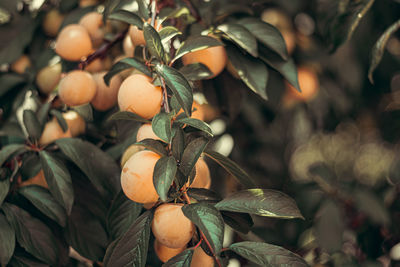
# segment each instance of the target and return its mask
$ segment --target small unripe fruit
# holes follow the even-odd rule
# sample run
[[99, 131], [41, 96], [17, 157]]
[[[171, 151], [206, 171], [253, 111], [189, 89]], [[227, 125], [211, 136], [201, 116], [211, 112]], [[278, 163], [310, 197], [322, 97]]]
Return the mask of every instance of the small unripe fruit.
[[26, 69], [31, 66], [31, 62], [28, 56], [24, 55], [21, 56], [21, 57], [14, 62], [11, 66], [11, 70], [17, 73], [21, 74], [25, 73]]
[[138, 203], [143, 203], [141, 204], [156, 202], [159, 197], [155, 189], [153, 182], [153, 177], [154, 167], [156, 163], [160, 158], [161, 156], [151, 151], [144, 150], [136, 153], [130, 157], [128, 161], [124, 165], [121, 174], [121, 183], [122, 189], [126, 196], [130, 199]]
[[170, 248], [163, 245], [157, 240], [155, 240], [154, 243], [154, 247], [156, 254], [161, 261], [165, 263], [166, 262], [173, 257], [177, 255], [183, 251], [184, 249], [185, 251], [186, 246], [185, 246], [181, 248]]
[[196, 248], [193, 254], [191, 263], [190, 267], [213, 267], [214, 265], [214, 258], [206, 254], [200, 246]]
[[57, 38], [56, 43], [55, 52], [63, 58], [70, 61], [77, 61], [84, 57], [88, 56], [92, 50], [92, 42], [88, 32], [83, 26], [76, 24], [70, 24], [62, 29]]
[[136, 153], [140, 151], [144, 150], [144, 147], [143, 147], [139, 145], [131, 145], [125, 150], [121, 158], [121, 167], [123, 167], [130, 157]]
[[182, 209], [183, 204], [164, 203], [155, 209], [152, 225], [152, 231], [157, 240], [163, 245], [172, 248], [181, 248], [187, 244], [191, 239], [195, 230], [194, 225], [187, 217], [183, 214]]
[[59, 82], [61, 78], [62, 67], [60, 63], [58, 63], [53, 65], [42, 68], [38, 73], [36, 77], [36, 83], [39, 88], [40, 92], [44, 94], [48, 94], [52, 92], [55, 89]]
[[30, 178], [27, 180], [20, 183], [19, 182], [19, 186], [23, 186], [34, 185], [38, 185], [48, 189], [49, 188], [46, 180], [44, 174], [43, 169], [41, 169], [34, 177]]
[[47, 35], [51, 37], [55, 37], [57, 34], [64, 19], [64, 15], [60, 14], [58, 10], [54, 9], [52, 9], [45, 15], [42, 26], [44, 31]]
[[85, 28], [89, 34], [91, 38], [93, 45], [97, 47], [98, 46], [103, 42], [104, 35], [105, 33], [103, 29], [103, 23], [102, 16], [100, 13], [94, 12], [90, 12], [86, 14], [80, 19], [79, 24]]
[[61, 81], [59, 85], [59, 91], [58, 91], [60, 99], [68, 106], [76, 106], [86, 104], [90, 102], [94, 97], [96, 93], [96, 84], [90, 73], [80, 70], [75, 70], [68, 73]]
[[97, 86], [96, 93], [94, 97], [91, 102], [91, 103], [96, 110], [103, 111], [107, 110], [111, 108], [116, 105], [118, 96], [118, 91], [120, 87], [121, 83], [121, 78], [117, 75], [113, 76], [110, 82], [110, 86], [106, 85], [103, 79], [107, 72], [106, 71], [102, 72], [93, 74], [93, 78]]
[[41, 136], [39, 140], [39, 144], [43, 146], [51, 143], [58, 139], [72, 137], [71, 133], [69, 129], [68, 128], [66, 132], [63, 131], [56, 118], [54, 116], [53, 119], [45, 124], [44, 129]]
[[70, 110], [66, 112], [62, 114], [62, 115], [66, 122], [73, 138], [80, 135], [84, 133], [86, 128], [86, 123], [84, 119], [75, 111], [74, 110]]
[[139, 128], [137, 134], [136, 141], [139, 142], [143, 140], [148, 138], [158, 140], [162, 140], [156, 135], [155, 134], [152, 129], [152, 125], [149, 123], [145, 123], [147, 124], [144, 124], [140, 127]]
[[124, 80], [120, 88], [118, 95], [118, 102], [119, 106], [122, 111], [129, 111], [134, 113], [146, 119], [150, 119], [159, 112], [161, 106], [162, 98], [162, 90], [160, 86], [154, 86], [151, 82], [151, 78], [147, 76], [140, 74], [133, 74]]
[[200, 157], [195, 166], [196, 172], [196, 174], [192, 184], [191, 183], [190, 187], [199, 188], [204, 188], [209, 189], [211, 185], [211, 178], [209, 169], [205, 161], [201, 158]]

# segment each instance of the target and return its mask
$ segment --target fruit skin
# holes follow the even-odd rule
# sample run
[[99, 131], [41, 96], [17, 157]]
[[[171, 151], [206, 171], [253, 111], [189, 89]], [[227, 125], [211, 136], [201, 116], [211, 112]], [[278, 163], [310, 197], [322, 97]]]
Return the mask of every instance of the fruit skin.
[[162, 89], [158, 86], [154, 86], [151, 82], [151, 78], [142, 74], [133, 74], [124, 80], [119, 90], [118, 97], [118, 102], [119, 106], [122, 111], [129, 111], [134, 113], [146, 119], [150, 119], [158, 113], [160, 109], [162, 100]]
[[103, 29], [103, 23], [102, 16], [100, 13], [96, 12], [89, 12], [82, 17], [79, 22], [79, 25], [83, 26], [87, 31], [88, 32], [94, 46], [96, 47], [100, 45], [103, 41], [104, 35], [105, 33]]
[[190, 186], [190, 187], [201, 188], [209, 189], [211, 185], [211, 178], [209, 169], [205, 161], [201, 158], [200, 157], [195, 166], [196, 172], [195, 178]]
[[62, 114], [62, 115], [66, 122], [71, 133], [72, 137], [75, 137], [85, 133], [86, 127], [86, 123], [84, 119], [75, 111], [74, 110], [70, 110], [66, 112]]
[[118, 98], [118, 91], [121, 84], [121, 80], [120, 76], [116, 75], [112, 78], [110, 82], [110, 86], [106, 85], [103, 79], [107, 72], [103, 70], [103, 72], [93, 74], [92, 76], [96, 84], [96, 93], [94, 97], [91, 102], [91, 103], [95, 109], [101, 111], [105, 111], [111, 108], [116, 105]]
[[162, 140], [153, 132], [152, 127], [153, 126], [149, 123], [146, 123], [139, 127], [139, 128], [137, 132], [136, 141], [139, 142], [145, 139], [149, 138], [157, 140]]
[[17, 73], [21, 74], [25, 73], [26, 69], [31, 66], [31, 62], [28, 56], [27, 55], [23, 55], [15, 61], [11, 66], [11, 70]]
[[45, 124], [44, 129], [41, 136], [39, 140], [39, 144], [43, 146], [51, 143], [58, 139], [72, 137], [71, 133], [69, 129], [65, 132], [64, 133], [56, 118], [54, 116], [53, 119]]
[[171, 258], [177, 255], [187, 248], [185, 246], [181, 248], [170, 248], [163, 245], [157, 240], [155, 240], [154, 243], [154, 247], [156, 254], [160, 260], [164, 263], [166, 262]]
[[40, 92], [44, 94], [48, 94], [52, 92], [58, 84], [61, 78], [62, 67], [60, 63], [58, 63], [53, 65], [42, 68], [38, 73], [36, 77], [36, 83], [39, 88]]
[[123, 167], [130, 157], [136, 153], [140, 151], [144, 150], [144, 147], [139, 145], [131, 145], [125, 150], [121, 158], [121, 167]]
[[58, 93], [60, 98], [66, 105], [71, 106], [76, 106], [85, 104], [90, 102], [94, 97], [96, 93], [96, 84], [90, 73], [80, 70], [75, 70], [68, 73], [61, 81], [59, 85], [59, 89]]
[[154, 167], [156, 163], [160, 158], [161, 156], [151, 151], [144, 150], [136, 153], [132, 156], [129, 159], [124, 165], [121, 174], [121, 183], [122, 189], [126, 196], [130, 199], [138, 203], [143, 203], [141, 204], [156, 202], [159, 197], [155, 189], [153, 182], [153, 177]]
[[202, 246], [200, 246], [196, 248], [192, 257], [192, 259], [190, 267], [213, 267], [214, 265], [214, 261], [213, 257], [210, 256], [205, 253], [201, 247]]
[[78, 24], [70, 24], [62, 29], [57, 38], [56, 43], [55, 49], [56, 53], [64, 59], [71, 61], [77, 61], [84, 57], [88, 56], [92, 50], [92, 42], [88, 32], [84, 27]]
[[201, 63], [207, 66], [213, 74], [209, 79], [214, 78], [223, 71], [227, 63], [227, 56], [225, 48], [222, 46], [214, 46], [216, 47], [211, 47], [193, 52], [186, 54], [182, 57], [182, 61], [184, 65], [196, 63]]
[[20, 183], [19, 184], [20, 187], [24, 186], [33, 185], [38, 185], [48, 189], [49, 187], [45, 178], [44, 173], [42, 168], [34, 177], [30, 178], [27, 180]]
[[[146, 40], [145, 42], [143, 30], [140, 30], [137, 26], [131, 25], [129, 29], [129, 33], [128, 33], [131, 39], [132, 43], [133, 46], [146, 45]], [[157, 31], [160, 31], [162, 29], [162, 25], [158, 25], [158, 21], [156, 19], [154, 27]], [[146, 22], [150, 23], [151, 21], [151, 19], [150, 19]]]
[[128, 34], [124, 39], [123, 42], [123, 48], [124, 54], [128, 57], [133, 57], [134, 55], [135, 47], [132, 42]]
[[287, 94], [289, 97], [298, 100], [306, 102], [314, 98], [318, 92], [319, 90], [319, 82], [317, 74], [310, 68], [304, 66], [300, 66], [299, 68], [298, 66], [298, 79], [300, 87], [302, 91], [302, 92], [297, 91], [292, 85], [286, 82]]
[[164, 203], [155, 209], [152, 225], [152, 231], [155, 237], [161, 244], [170, 248], [181, 248], [187, 244], [191, 239], [195, 230], [194, 225], [187, 217], [183, 214], [182, 209], [183, 204]]
[[57, 9], [53, 9], [46, 13], [46, 14], [43, 20], [42, 26], [44, 31], [47, 35], [51, 37], [55, 37], [57, 34], [61, 26], [65, 16], [60, 13]]

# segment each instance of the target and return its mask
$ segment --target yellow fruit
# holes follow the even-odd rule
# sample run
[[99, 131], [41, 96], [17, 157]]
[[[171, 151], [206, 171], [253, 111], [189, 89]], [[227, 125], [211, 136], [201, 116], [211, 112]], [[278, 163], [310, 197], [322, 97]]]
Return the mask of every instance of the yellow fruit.
[[91, 38], [92, 42], [95, 47], [99, 46], [103, 41], [104, 35], [105, 33], [103, 27], [103, 23], [102, 16], [100, 13], [94, 12], [90, 12], [86, 14], [80, 19], [79, 24], [85, 28], [89, 34]]
[[166, 262], [171, 258], [177, 255], [183, 251], [185, 250], [186, 246], [185, 246], [181, 248], [170, 248], [163, 245], [157, 240], [155, 240], [154, 243], [154, 247], [156, 254], [161, 261], [165, 263]]
[[147, 124], [144, 124], [140, 127], [139, 128], [137, 134], [136, 141], [139, 142], [143, 140], [148, 138], [158, 140], [162, 140], [156, 135], [155, 134], [152, 129], [152, 125], [149, 123], [145, 123]]
[[193, 255], [190, 267], [213, 267], [214, 265], [214, 258], [206, 254], [200, 246], [196, 248]]
[[160, 109], [162, 100], [162, 89], [158, 86], [154, 86], [151, 82], [151, 78], [147, 76], [140, 74], [133, 74], [124, 80], [120, 88], [118, 95], [118, 102], [119, 106], [122, 111], [129, 111], [134, 113], [144, 118], [149, 119], [158, 113]]
[[92, 42], [88, 32], [83, 26], [76, 24], [70, 24], [62, 29], [57, 38], [56, 43], [55, 50], [58, 55], [67, 60], [72, 61], [77, 61], [84, 57], [88, 56], [92, 50]]
[[137, 152], [144, 150], [144, 148], [143, 146], [135, 145], [131, 145], [125, 150], [121, 158], [121, 167], [123, 167], [127, 161], [131, 156]]
[[22, 55], [21, 57], [14, 62], [11, 66], [11, 70], [17, 73], [21, 74], [25, 73], [26, 69], [31, 66], [31, 62], [28, 56], [26, 55]]
[[195, 230], [194, 225], [183, 213], [181, 207], [182, 209], [183, 204], [164, 203], [155, 209], [152, 225], [152, 231], [155, 237], [161, 244], [170, 248], [181, 248], [185, 246], [191, 239]]
[[71, 133], [69, 129], [65, 132], [63, 131], [56, 118], [54, 116], [53, 119], [45, 124], [44, 129], [41, 136], [39, 140], [39, 144], [43, 146], [51, 143], [58, 139], [72, 137]]
[[60, 98], [66, 105], [71, 106], [76, 106], [85, 104], [90, 102], [94, 97], [96, 93], [96, 84], [91, 74], [85, 71], [79, 70], [75, 70], [68, 73], [61, 81], [59, 85], [59, 89], [58, 93]]
[[95, 81], [97, 87], [95, 95], [91, 102], [92, 106], [97, 110], [104, 111], [109, 109], [116, 105], [118, 96], [118, 91], [120, 87], [121, 83], [121, 78], [117, 75], [113, 76], [110, 82], [110, 86], [106, 85], [103, 79], [107, 72], [106, 71], [94, 74], [93, 73], [93, 78]]
[[66, 122], [71, 133], [71, 136], [74, 137], [78, 136], [84, 133], [86, 129], [86, 123], [84, 119], [75, 111], [74, 110], [70, 110], [66, 112], [62, 114], [62, 115]]
[[160, 158], [161, 156], [151, 151], [144, 150], [136, 153], [132, 155], [124, 165], [121, 174], [121, 183], [122, 189], [126, 196], [130, 199], [138, 203], [143, 203], [141, 204], [156, 202], [159, 197], [157, 193], [153, 184], [153, 177], [154, 167], [156, 163]]
[[65, 16], [59, 13], [59, 11], [55, 9], [53, 9], [46, 13], [46, 14], [44, 18], [42, 26], [44, 31], [47, 35], [51, 37], [55, 37], [57, 34], [63, 21]]
[[59, 82], [61, 78], [62, 67], [60, 63], [58, 63], [53, 65], [42, 68], [38, 73], [36, 77], [36, 83], [39, 88], [40, 92], [44, 94], [48, 94], [52, 92], [55, 89]]

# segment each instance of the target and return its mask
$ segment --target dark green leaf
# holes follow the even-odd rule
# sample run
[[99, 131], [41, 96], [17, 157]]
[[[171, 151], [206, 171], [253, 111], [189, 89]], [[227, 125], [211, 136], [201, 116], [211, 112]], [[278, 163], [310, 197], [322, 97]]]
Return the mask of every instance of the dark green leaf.
[[286, 45], [283, 37], [279, 30], [270, 24], [266, 23], [259, 19], [254, 17], [248, 17], [238, 21], [238, 24], [242, 25], [252, 33], [256, 38], [259, 41], [268, 47], [282, 57], [282, 59], [287, 60], [288, 56]]
[[186, 124], [192, 127], [202, 131], [211, 136], [212, 138], [213, 134], [212, 131], [209, 125], [205, 122], [204, 121], [193, 118], [189, 118], [185, 117], [187, 118], [182, 118], [175, 121], [175, 122], [183, 125]]
[[154, 168], [153, 179], [154, 186], [159, 196], [162, 201], [166, 201], [168, 197], [168, 192], [173, 180], [174, 180], [177, 169], [177, 163], [173, 155], [168, 157], [163, 157], [158, 160]]
[[379, 64], [383, 56], [385, 49], [387, 43], [390, 38], [400, 27], [400, 20], [399, 20], [394, 23], [388, 28], [385, 31], [380, 37], [375, 44], [372, 50], [372, 53], [370, 66], [368, 72], [368, 77], [371, 83], [373, 83], [373, 73], [376, 68]]
[[300, 87], [298, 83], [297, 72], [297, 68], [295, 64], [294, 63], [293, 59], [290, 59], [286, 61], [282, 59], [277, 55], [271, 51], [267, 48], [263, 47], [260, 45], [259, 49], [260, 53], [260, 58], [270, 66], [277, 71], [291, 84], [299, 91], [301, 92]]
[[137, 15], [131, 12], [124, 10], [118, 10], [116, 11], [111, 13], [108, 17], [108, 19], [112, 20], [116, 20], [120, 21], [133, 25], [137, 26], [140, 29], [144, 28], [143, 27], [143, 22], [141, 18]]
[[216, 204], [215, 207], [220, 210], [249, 213], [269, 217], [289, 219], [296, 218], [300, 218], [304, 219], [299, 210], [294, 200], [285, 194], [279, 191], [266, 189], [260, 189], [249, 189], [236, 192]]
[[234, 162], [228, 158], [217, 152], [209, 150], [205, 150], [204, 153], [220, 165], [228, 172], [234, 176], [240, 183], [249, 188], [254, 187], [255, 187], [255, 183], [254, 182], [245, 171]]
[[246, 213], [228, 212], [230, 211], [222, 211], [221, 214], [224, 220], [224, 222], [235, 230], [241, 233], [246, 234], [250, 231], [254, 223], [250, 215]]
[[123, 266], [127, 266], [144, 267], [146, 263], [146, 260], [150, 235], [150, 228], [153, 216], [152, 211], [147, 211], [141, 215], [122, 237], [115, 243], [109, 246], [104, 257], [104, 267]]
[[116, 197], [113, 202], [108, 212], [107, 217], [107, 227], [110, 234], [113, 240], [117, 239], [125, 233], [138, 217], [142, 209], [142, 205], [134, 202], [126, 197], [122, 190]]
[[141, 141], [134, 144], [136, 145], [143, 146], [148, 149], [162, 156], [168, 155], [165, 148], [161, 141], [156, 140], [152, 139], [145, 139]]
[[164, 79], [167, 85], [171, 90], [186, 114], [190, 117], [191, 115], [191, 111], [193, 100], [193, 94], [192, 89], [189, 83], [186, 79], [180, 72], [173, 68], [165, 65], [157, 64], [156, 69], [157, 73]]
[[268, 99], [267, 95], [266, 90], [268, 79], [268, 70], [264, 63], [260, 60], [252, 57], [243, 55], [239, 50], [233, 47], [229, 46], [226, 50], [228, 55], [229, 60], [232, 64], [237, 73], [244, 83], [253, 91], [259, 95], [266, 100]]
[[254, 263], [264, 266], [268, 267], [279, 266], [308, 267], [307, 263], [298, 255], [292, 252], [281, 247], [265, 243], [245, 241], [245, 242], [236, 243], [232, 244], [229, 248], [236, 253]]
[[196, 163], [207, 145], [209, 141], [207, 138], [203, 137], [199, 137], [190, 142], [186, 147], [183, 153], [180, 168], [184, 175], [189, 176]]
[[176, 160], [180, 162], [181, 161], [181, 157], [185, 147], [185, 142], [183, 129], [177, 126], [178, 125], [173, 125], [173, 128], [172, 128], [175, 133], [173, 138], [171, 142], [171, 148], [172, 154], [175, 158]]
[[4, 164], [12, 155], [16, 155], [20, 154], [25, 151], [26, 151], [25, 145], [23, 144], [12, 144], [5, 146], [0, 149], [0, 166]]
[[146, 20], [150, 18], [149, 12], [150, 14], [150, 12], [145, 0], [138, 0], [136, 1], [138, 4], [139, 14]]
[[214, 203], [222, 200], [222, 198], [216, 193], [208, 189], [202, 188], [189, 188], [187, 192], [190, 197], [195, 199], [198, 201], [214, 202]]
[[213, 76], [213, 74], [208, 68], [208, 67], [201, 63], [196, 63], [192, 64], [184, 65], [179, 71], [185, 76], [187, 80], [194, 81], [205, 79], [207, 79]]
[[30, 185], [19, 188], [18, 192], [26, 198], [39, 210], [44, 214], [56, 222], [64, 228], [66, 224], [66, 215], [65, 211], [61, 205], [55, 200], [48, 190], [40, 186], [36, 185]]
[[182, 43], [178, 50], [177, 49], [174, 59], [171, 61], [174, 62], [180, 58], [184, 55], [190, 52], [194, 52], [196, 51], [205, 49], [209, 47], [220, 46], [224, 45], [220, 42], [220, 41], [212, 37], [206, 36], [197, 36], [199, 37], [191, 38]]
[[51, 102], [46, 102], [40, 107], [37, 113], [37, 116], [38, 120], [42, 127], [44, 126], [47, 121], [49, 111], [51, 107]]
[[14, 254], [9, 263], [9, 266], [16, 267], [50, 267], [50, 265], [46, 264], [41, 261], [40, 261], [27, 253], [20, 253], [18, 254]]
[[254, 57], [258, 57], [258, 50], [257, 41], [256, 39], [249, 30], [239, 24], [229, 23], [227, 24], [223, 24], [218, 26], [217, 29], [225, 33], [229, 39], [230, 39], [250, 54]]
[[35, 176], [42, 169], [39, 155], [36, 153], [32, 153], [28, 152], [27, 154], [26, 152], [23, 158], [22, 163], [19, 172], [21, 176], [22, 180], [26, 180]]
[[224, 235], [224, 222], [221, 215], [218, 210], [211, 205], [206, 203], [194, 203], [196, 204], [184, 205], [182, 208], [184, 215], [188, 218], [203, 232], [210, 244], [216, 254], [218, 254], [222, 248], [222, 244]]
[[6, 197], [9, 191], [10, 187], [10, 183], [9, 179], [4, 179], [6, 180], [1, 180], [0, 183], [0, 207]]
[[178, 29], [172, 26], [165, 26], [167, 27], [163, 27], [158, 33], [161, 39], [162, 43], [166, 44], [167, 42], [176, 36], [182, 34]]
[[172, 135], [171, 122], [172, 117], [171, 117], [170, 113], [166, 113], [161, 111], [153, 117], [152, 122], [152, 129], [155, 134], [161, 139], [167, 143], [171, 142]]
[[72, 183], [70, 174], [67, 168], [64, 163], [47, 152], [45, 151], [41, 151], [40, 154], [41, 163], [44, 173], [47, 184], [48, 183], [50, 191], [53, 196], [66, 210], [68, 215], [70, 214], [74, 198]]
[[148, 49], [151, 55], [155, 57], [161, 61], [163, 61], [164, 57], [164, 49], [162, 44], [161, 39], [158, 33], [149, 23], [145, 22], [143, 28], [143, 30], [144, 38], [146, 42], [146, 46]]
[[42, 131], [42, 126], [37, 118], [35, 113], [31, 110], [27, 109], [28, 110], [24, 110], [23, 115], [23, 120], [25, 128], [29, 136], [32, 140], [37, 140], [40, 138]]
[[170, 18], [178, 18], [183, 16], [188, 18], [189, 17], [193, 18], [195, 20], [191, 15], [191, 14], [190, 10], [186, 7], [182, 7], [178, 8], [164, 8], [160, 11], [159, 16], [163, 21]]
[[0, 97], [1, 97], [5, 94], [11, 89], [15, 87], [20, 84], [24, 83], [25, 81], [25, 77], [22, 76], [14, 73], [5, 73], [7, 74], [2, 74], [0, 77], [0, 84], [2, 85], [0, 89]]
[[93, 121], [93, 110], [90, 104], [86, 104], [84, 105], [78, 106], [71, 108], [74, 110], [86, 121]]
[[10, 260], [14, 252], [15, 244], [15, 233], [14, 229], [10, 226], [6, 218], [3, 214], [0, 213], [0, 265], [5, 267]]
[[63, 114], [59, 111], [54, 109], [53, 108], [50, 112], [51, 115], [55, 116], [55, 119], [56, 117], [58, 123], [61, 127], [64, 132], [66, 132], [68, 129], [68, 125], [66, 121], [62, 115]]
[[120, 111], [111, 115], [108, 119], [109, 120], [131, 120], [140, 122], [149, 123], [150, 121], [141, 117], [138, 115], [134, 113], [127, 111]]
[[64, 138], [56, 141], [56, 143], [65, 155], [81, 169], [99, 192], [103, 195], [113, 196], [120, 191], [120, 168], [111, 157], [96, 146], [88, 142], [73, 138]]
[[165, 263], [161, 266], [164, 267], [190, 267], [194, 250], [190, 249], [186, 249], [186, 250], [171, 258]]
[[33, 217], [26, 211], [12, 204], [4, 203], [2, 208], [10, 224], [15, 231], [17, 241], [24, 249], [39, 259], [53, 266], [57, 266], [59, 256], [58, 247], [54, 237], [50, 229], [43, 223], [39, 220]]
[[114, 64], [104, 77], [104, 80], [107, 85], [109, 85], [112, 77], [121, 72], [127, 69], [134, 68], [140, 71], [147, 76], [151, 77], [151, 72], [150, 72], [148, 67], [142, 62], [134, 58], [125, 58], [121, 60]]

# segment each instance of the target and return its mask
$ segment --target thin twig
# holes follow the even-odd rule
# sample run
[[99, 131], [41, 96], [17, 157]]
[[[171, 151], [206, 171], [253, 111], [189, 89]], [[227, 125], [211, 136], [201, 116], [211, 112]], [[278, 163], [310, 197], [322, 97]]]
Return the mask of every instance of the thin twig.
[[154, 1], [156, 0], [152, 1], [151, 6], [152, 4], [151, 9], [152, 16], [151, 19], [151, 27], [152, 25], [155, 29], [155, 18], [157, 13], [156, 12], [156, 1]]
[[162, 83], [163, 93], [162, 107], [163, 107], [166, 113], [170, 113], [170, 110], [168, 100], [167, 90], [164, 78], [160, 77]]

